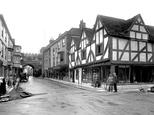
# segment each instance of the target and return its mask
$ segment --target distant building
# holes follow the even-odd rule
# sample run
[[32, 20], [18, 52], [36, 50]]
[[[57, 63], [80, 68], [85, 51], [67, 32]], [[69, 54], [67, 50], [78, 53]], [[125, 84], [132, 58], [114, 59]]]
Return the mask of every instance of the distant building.
[[[4, 79], [12, 79], [12, 74], [13, 76], [15, 71], [14, 67], [17, 65], [14, 65], [14, 63], [17, 58], [14, 58], [14, 51], [18, 49], [15, 48], [15, 40], [13, 39], [12, 38], [6, 23], [2, 14], [0, 14], [0, 95], [6, 93], [6, 87], [2, 87], [2, 86], [6, 86], [6, 84], [4, 83], [6, 83]], [[21, 48], [20, 46], [19, 50]]]
[[[81, 28], [72, 28], [68, 31], [64, 32], [64, 33], [59, 35], [57, 39], [53, 42], [46, 46], [43, 52], [43, 72], [45, 77], [51, 77], [59, 79], [63, 79], [64, 77], [68, 77], [69, 63], [68, 54], [70, 42], [72, 38], [74, 38], [79, 39], [81, 34]], [[82, 23], [81, 21], [80, 25], [81, 27], [81, 23]]]
[[3, 79], [4, 77], [6, 78], [11, 71], [12, 74], [13, 59], [12, 61], [13, 57], [14, 43], [8, 28], [6, 23], [2, 14], [0, 14], [0, 82], [2, 77]]
[[22, 68], [21, 60], [22, 56], [21, 51], [21, 46], [19, 45], [14, 45], [13, 59], [14, 65], [14, 74], [15, 72], [18, 76], [19, 72], [19, 69]]

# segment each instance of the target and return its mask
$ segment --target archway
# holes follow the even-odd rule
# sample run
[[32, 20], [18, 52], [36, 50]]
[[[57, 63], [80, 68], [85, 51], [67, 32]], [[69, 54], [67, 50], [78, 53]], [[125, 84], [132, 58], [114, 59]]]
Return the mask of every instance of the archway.
[[25, 73], [29, 76], [34, 76], [35, 66], [31, 64], [25, 64], [23, 67], [23, 72]]

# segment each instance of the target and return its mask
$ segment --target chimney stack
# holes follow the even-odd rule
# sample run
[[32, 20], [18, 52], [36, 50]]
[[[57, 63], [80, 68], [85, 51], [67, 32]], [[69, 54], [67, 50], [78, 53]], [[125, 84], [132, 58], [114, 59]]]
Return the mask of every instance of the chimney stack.
[[86, 27], [86, 25], [84, 21], [82, 20], [81, 19], [79, 26], [80, 29], [82, 29]]
[[51, 37], [49, 41], [50, 44], [54, 42], [54, 39]]

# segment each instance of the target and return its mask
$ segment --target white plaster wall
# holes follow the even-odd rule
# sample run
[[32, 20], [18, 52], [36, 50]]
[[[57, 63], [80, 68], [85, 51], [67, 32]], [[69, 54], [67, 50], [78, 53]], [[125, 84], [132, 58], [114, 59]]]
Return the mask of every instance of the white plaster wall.
[[117, 58], [117, 51], [112, 51], [112, 60], [115, 60], [116, 62]]
[[119, 50], [123, 50], [126, 45], [126, 44], [128, 40], [123, 39], [119, 39]]
[[95, 57], [95, 44], [94, 42], [91, 46], [91, 50], [93, 51]]
[[96, 59], [97, 61], [101, 59], [102, 55], [98, 56], [96, 56]]
[[91, 53], [91, 58], [90, 62], [93, 62], [94, 60], [94, 58], [92, 54]]
[[145, 42], [144, 42], [139, 42], [139, 50], [140, 50], [147, 45], [146, 44]]
[[151, 43], [147, 43], [147, 50], [148, 52], [152, 52], [152, 44]]
[[71, 64], [69, 62], [69, 68], [71, 68]]
[[131, 41], [131, 51], [138, 51], [138, 46], [137, 41]]
[[109, 58], [109, 47], [108, 47], [103, 58], [104, 59]]
[[112, 45], [113, 49], [117, 49], [117, 38], [113, 38], [112, 41]]
[[108, 37], [104, 38], [104, 50], [106, 48], [108, 41]]
[[[79, 54], [78, 54], [81, 61], [81, 50], [79, 50]], [[82, 64], [82, 60], [81, 63], [79, 64]]]
[[140, 62], [146, 62], [146, 53], [141, 53], [140, 56]]
[[77, 57], [77, 51], [75, 51], [75, 62], [77, 62], [77, 59], [76, 61]]
[[83, 61], [82, 59], [82, 64], [86, 64], [86, 59], [84, 59]]
[[86, 57], [88, 58], [89, 53], [90, 49], [90, 46], [88, 46], [86, 50]]
[[70, 63], [72, 64], [73, 68], [75, 64], [75, 62], [74, 61]]
[[129, 61], [129, 52], [124, 52], [124, 53], [121, 59], [123, 61]]
[[79, 84], [83, 83], [82, 82], [82, 68], [78, 68], [79, 72]]
[[148, 53], [148, 60], [147, 61], [149, 61], [149, 60], [152, 56], [152, 53]]
[[78, 82], [76, 74], [77, 69], [75, 69], [74, 74], [75, 79], [75, 83], [77, 83]]

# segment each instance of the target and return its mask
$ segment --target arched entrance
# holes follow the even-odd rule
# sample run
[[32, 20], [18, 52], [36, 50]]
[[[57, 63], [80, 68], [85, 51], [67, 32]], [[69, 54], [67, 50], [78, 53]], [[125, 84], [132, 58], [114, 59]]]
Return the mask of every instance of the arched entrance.
[[23, 72], [27, 74], [29, 76], [34, 76], [35, 66], [31, 64], [27, 64], [23, 65]]

